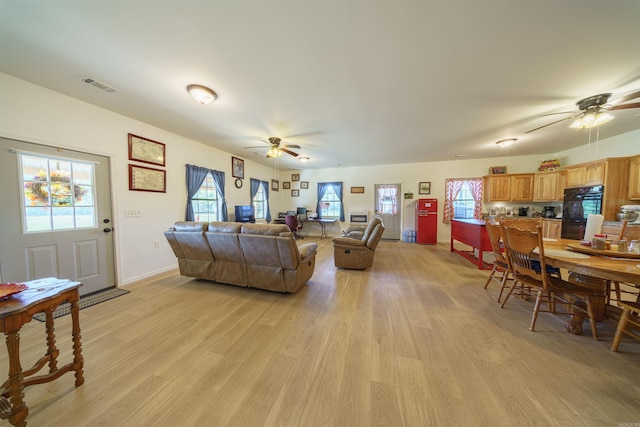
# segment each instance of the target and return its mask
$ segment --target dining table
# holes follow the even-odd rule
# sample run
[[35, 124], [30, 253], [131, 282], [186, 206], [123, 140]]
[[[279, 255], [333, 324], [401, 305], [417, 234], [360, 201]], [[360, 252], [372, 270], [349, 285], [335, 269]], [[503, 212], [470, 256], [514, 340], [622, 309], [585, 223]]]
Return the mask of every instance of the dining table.
[[544, 239], [545, 258], [547, 263], [555, 267], [562, 268], [575, 273], [607, 280], [623, 282], [640, 287], [640, 256], [632, 256], [635, 254], [624, 254], [616, 252], [615, 249], [598, 251], [583, 245], [578, 240], [566, 239]]
[[[582, 244], [581, 241], [569, 239], [544, 239], [543, 243], [546, 263], [554, 267], [569, 270], [569, 280], [576, 279], [572, 283], [592, 289], [598, 290], [590, 300], [593, 305], [600, 308], [600, 321], [604, 316], [606, 294], [608, 290], [607, 281], [615, 281], [630, 284], [640, 289], [640, 255], [634, 254], [619, 253], [615, 249], [609, 250], [596, 250]], [[584, 315], [572, 310], [572, 316], [567, 325], [568, 333], [581, 334]]]

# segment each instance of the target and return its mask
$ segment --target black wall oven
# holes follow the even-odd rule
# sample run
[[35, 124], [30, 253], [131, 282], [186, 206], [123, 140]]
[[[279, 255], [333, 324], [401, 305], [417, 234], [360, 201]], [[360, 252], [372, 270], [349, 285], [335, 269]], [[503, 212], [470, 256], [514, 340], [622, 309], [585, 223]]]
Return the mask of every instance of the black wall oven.
[[562, 219], [562, 224], [561, 237], [569, 239], [582, 240], [585, 232], [587, 217], [591, 214], [602, 214], [602, 203], [604, 186], [599, 185], [593, 186], [573, 188], [566, 189], [564, 193]]

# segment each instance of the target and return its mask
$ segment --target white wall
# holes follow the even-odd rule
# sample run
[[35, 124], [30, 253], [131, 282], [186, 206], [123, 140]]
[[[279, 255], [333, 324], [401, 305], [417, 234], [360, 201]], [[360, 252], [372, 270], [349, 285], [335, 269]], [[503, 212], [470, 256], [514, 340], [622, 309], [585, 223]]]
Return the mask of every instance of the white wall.
[[[29, 142], [99, 154], [110, 157], [112, 166], [113, 218], [116, 256], [117, 280], [119, 284], [126, 284], [173, 268], [178, 264], [162, 233], [177, 220], [184, 220], [186, 204], [185, 164], [192, 164], [226, 172], [226, 197], [232, 215], [234, 205], [249, 203], [249, 177], [268, 181], [276, 176], [274, 170], [245, 159], [245, 185], [239, 190], [234, 186], [231, 174], [231, 155], [202, 144], [43, 88], [5, 74], [0, 73], [0, 136]], [[128, 191], [128, 133], [140, 135], [166, 144], [167, 193]], [[124, 218], [124, 210], [141, 210], [142, 218]], [[154, 242], [160, 242], [160, 249], [154, 249]]]
[[[126, 284], [176, 267], [176, 261], [162, 234], [173, 222], [184, 218], [186, 196], [185, 177], [185, 164], [193, 164], [225, 172], [227, 200], [231, 211], [234, 205], [249, 203], [249, 177], [270, 181], [274, 174], [274, 170], [245, 159], [245, 186], [239, 190], [235, 188], [231, 174], [231, 155], [200, 143], [57, 93], [1, 73], [0, 75], [0, 136], [103, 155], [111, 158], [117, 278], [119, 284]], [[444, 182], [445, 178], [478, 177], [486, 175], [490, 166], [506, 165], [509, 173], [534, 172], [542, 160], [559, 157], [563, 164], [581, 163], [588, 160], [586, 146], [562, 152], [544, 155], [390, 165], [279, 172], [280, 188], [283, 181], [291, 181], [291, 172], [300, 173], [302, 181], [309, 181], [309, 190], [300, 190], [300, 198], [291, 198], [288, 189], [270, 193], [272, 215], [301, 205], [315, 210], [317, 182], [343, 181], [345, 191], [345, 212], [352, 210], [373, 210], [373, 184], [401, 183], [403, 192], [414, 192], [414, 200], [419, 197], [418, 182], [431, 181], [431, 192], [429, 196], [444, 201]], [[132, 133], [165, 143], [167, 148], [167, 193], [132, 192], [128, 190], [127, 133]], [[640, 154], [640, 130], [599, 142], [598, 157], [610, 157]], [[413, 229], [413, 204], [404, 198], [403, 229]], [[438, 241], [444, 243], [449, 241], [449, 227], [439, 222]], [[124, 218], [124, 211], [131, 209], [142, 210], [142, 218]], [[351, 186], [365, 186], [365, 194], [350, 194]], [[349, 223], [345, 223], [328, 230], [330, 234], [336, 234]], [[160, 242], [160, 249], [154, 249], [154, 242]]]

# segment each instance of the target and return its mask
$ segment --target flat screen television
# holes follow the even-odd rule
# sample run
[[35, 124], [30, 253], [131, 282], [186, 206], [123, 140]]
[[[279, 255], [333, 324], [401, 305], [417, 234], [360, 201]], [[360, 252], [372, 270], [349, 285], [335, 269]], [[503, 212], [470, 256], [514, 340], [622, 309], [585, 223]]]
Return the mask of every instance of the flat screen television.
[[247, 205], [235, 205], [235, 221], [238, 222], [251, 222], [251, 223], [255, 222], [255, 214], [254, 207]]
[[300, 216], [306, 216], [307, 214], [307, 209], [304, 207], [297, 207], [297, 215]]

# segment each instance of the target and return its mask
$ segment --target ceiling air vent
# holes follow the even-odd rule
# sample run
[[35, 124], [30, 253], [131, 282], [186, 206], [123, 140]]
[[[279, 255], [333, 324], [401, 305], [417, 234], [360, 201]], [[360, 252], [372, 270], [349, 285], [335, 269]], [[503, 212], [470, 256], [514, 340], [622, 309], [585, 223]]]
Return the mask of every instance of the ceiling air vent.
[[93, 86], [108, 93], [111, 93], [118, 92], [118, 90], [109, 86], [105, 84], [88, 77], [81, 79], [85, 83]]

